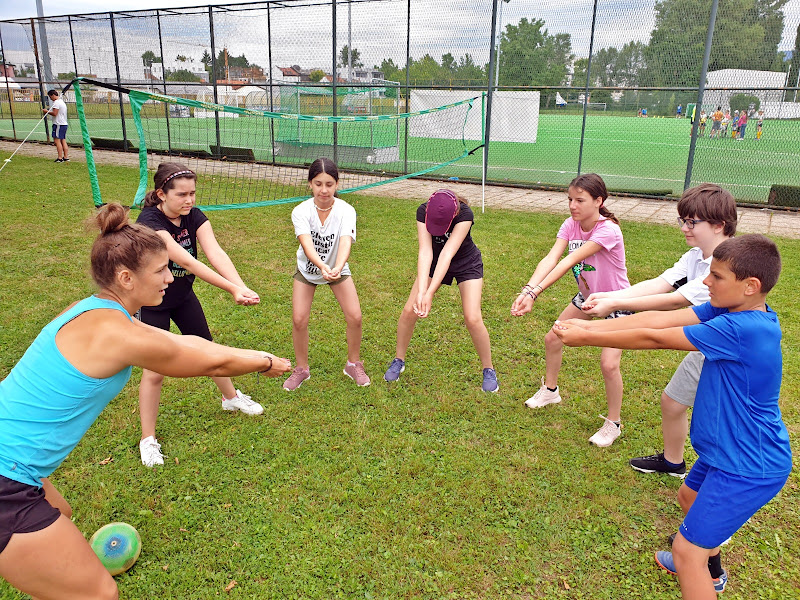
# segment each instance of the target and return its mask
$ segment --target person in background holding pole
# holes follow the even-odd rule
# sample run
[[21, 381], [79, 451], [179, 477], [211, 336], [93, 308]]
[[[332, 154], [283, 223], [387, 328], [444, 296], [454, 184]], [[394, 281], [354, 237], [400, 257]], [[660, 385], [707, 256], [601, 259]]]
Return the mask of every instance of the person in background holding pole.
[[51, 102], [50, 108], [43, 108], [41, 112], [53, 116], [52, 135], [57, 152], [57, 158], [54, 162], [58, 163], [69, 162], [68, 151], [68, 147], [66, 141], [66, 136], [68, 125], [66, 104], [59, 96], [59, 91], [52, 89], [47, 92]]

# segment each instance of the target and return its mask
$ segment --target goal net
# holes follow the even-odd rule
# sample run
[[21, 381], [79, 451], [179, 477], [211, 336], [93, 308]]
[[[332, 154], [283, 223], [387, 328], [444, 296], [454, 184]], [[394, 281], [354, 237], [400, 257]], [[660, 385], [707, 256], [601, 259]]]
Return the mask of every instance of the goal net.
[[[395, 87], [345, 88], [342, 94], [295, 86], [272, 90], [268, 87], [239, 94], [233, 106], [202, 99], [173, 97], [145, 90], [124, 88], [80, 77], [72, 82], [90, 175], [95, 206], [107, 201], [130, 201], [102, 194], [94, 159], [94, 148], [138, 154], [139, 182], [133, 205], [140, 205], [147, 190], [150, 172], [162, 161], [184, 162], [198, 174], [198, 207], [206, 211], [294, 202], [308, 197], [307, 166], [323, 155], [337, 162], [341, 174], [339, 194], [356, 191], [433, 172], [466, 157], [469, 153], [463, 130], [476, 97], [406, 113], [396, 112], [400, 99]], [[110, 93], [117, 95], [123, 119], [92, 110], [92, 100], [95, 95], [105, 98]], [[338, 115], [331, 115], [335, 101]]]

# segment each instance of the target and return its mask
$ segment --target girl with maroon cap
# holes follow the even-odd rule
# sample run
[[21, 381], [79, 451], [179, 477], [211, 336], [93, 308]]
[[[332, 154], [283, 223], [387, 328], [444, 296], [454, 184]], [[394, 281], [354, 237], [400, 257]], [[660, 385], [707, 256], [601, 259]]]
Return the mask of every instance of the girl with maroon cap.
[[454, 278], [460, 291], [465, 322], [482, 364], [483, 370], [482, 390], [488, 392], [498, 392], [499, 386], [492, 361], [489, 335], [482, 318], [481, 303], [483, 283], [483, 266], [481, 254], [469, 234], [475, 217], [467, 202], [449, 190], [439, 190], [417, 209], [418, 257], [417, 276], [398, 322], [396, 356], [389, 366], [383, 378], [388, 382], [397, 381], [405, 368], [405, 357], [417, 320], [429, 316], [434, 295], [441, 285], [451, 285]]

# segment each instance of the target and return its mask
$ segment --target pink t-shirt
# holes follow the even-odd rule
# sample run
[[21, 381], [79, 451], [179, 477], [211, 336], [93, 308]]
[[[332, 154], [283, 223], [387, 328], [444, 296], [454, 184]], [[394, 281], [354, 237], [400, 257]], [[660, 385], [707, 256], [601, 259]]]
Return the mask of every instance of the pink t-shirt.
[[627, 275], [623, 237], [620, 226], [602, 216], [590, 232], [583, 232], [579, 223], [571, 218], [566, 219], [559, 230], [556, 238], [568, 240], [568, 250], [570, 254], [588, 241], [596, 242], [602, 249], [573, 267], [572, 271], [578, 285], [579, 290], [586, 299], [590, 293], [614, 291], [631, 287]]

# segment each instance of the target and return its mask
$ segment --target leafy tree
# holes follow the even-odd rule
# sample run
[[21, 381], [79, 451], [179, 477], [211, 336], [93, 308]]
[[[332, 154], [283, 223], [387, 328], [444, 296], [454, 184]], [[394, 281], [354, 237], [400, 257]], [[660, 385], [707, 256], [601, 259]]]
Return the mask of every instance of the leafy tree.
[[464, 85], [469, 85], [473, 82], [481, 83], [485, 81], [488, 74], [488, 70], [477, 65], [471, 55], [467, 53], [459, 59], [454, 78]]
[[198, 82], [203, 81], [190, 71], [186, 69], [178, 69], [176, 70], [167, 70], [166, 75], [166, 80], [176, 82]]
[[571, 63], [574, 56], [571, 51], [571, 36], [565, 33], [550, 35], [544, 26], [545, 22], [541, 19], [530, 21], [523, 17], [517, 25], [508, 24], [500, 42], [500, 63], [499, 84], [504, 85], [562, 85], [567, 77], [567, 65]]
[[320, 82], [325, 75], [325, 72], [319, 69], [314, 69], [316, 70], [312, 70], [309, 74], [309, 77], [312, 82]]
[[[341, 49], [339, 55], [339, 67], [347, 67], [349, 63], [348, 58], [348, 54], [349, 50], [347, 45], [344, 45]], [[364, 65], [360, 58], [360, 53], [357, 48], [353, 48], [352, 51], [350, 60], [354, 68], [359, 68], [364, 66]]]
[[449, 72], [453, 73], [457, 70], [458, 65], [454, 57], [451, 53], [447, 53], [442, 56], [442, 60], [441, 65], [443, 69]]
[[[662, 0], [656, 3], [656, 24], [644, 55], [648, 68], [644, 85], [685, 86], [696, 85], [702, 63], [711, 0]], [[776, 63], [777, 48], [783, 29], [784, 17], [781, 9], [789, 0], [727, 0], [719, 3], [709, 66], [709, 71], [724, 69], [741, 69], [770, 70]]]
[[144, 65], [148, 67], [152, 66], [153, 63], [161, 63], [162, 61], [161, 57], [157, 56], [153, 51], [147, 49], [141, 56]]
[[742, 111], [749, 111], [750, 104], [754, 106], [753, 110], [757, 111], [760, 107], [760, 99], [756, 96], [739, 93], [731, 96], [729, 102], [731, 111], [737, 110]]
[[66, 80], [70, 81], [76, 78], [77, 77], [76, 72], [72, 71], [70, 72], [66, 72], [58, 73], [57, 75], [57, 79], [60, 80]]

